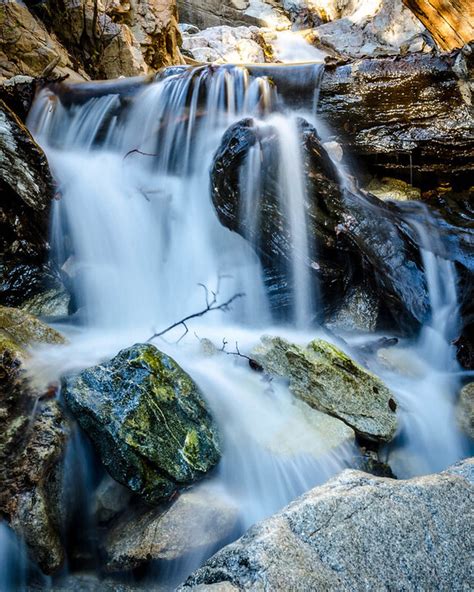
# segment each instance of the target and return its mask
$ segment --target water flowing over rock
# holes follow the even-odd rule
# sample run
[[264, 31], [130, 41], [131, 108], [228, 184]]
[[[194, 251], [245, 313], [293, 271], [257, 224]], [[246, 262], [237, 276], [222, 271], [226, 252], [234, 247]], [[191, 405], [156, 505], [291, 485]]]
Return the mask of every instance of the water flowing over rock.
[[462, 590], [471, 581], [470, 562], [473, 546], [468, 516], [473, 508], [473, 461], [467, 460], [442, 473], [405, 481], [378, 478], [356, 471], [346, 471], [323, 486], [314, 489], [271, 518], [253, 527], [239, 540], [221, 550], [190, 578], [179, 590], [213, 591], [215, 585], [232, 585], [237, 590], [257, 590], [262, 589], [304, 591], [310, 590], [421, 589]]
[[104, 551], [107, 557], [106, 567], [108, 571], [119, 571], [132, 568], [153, 560], [165, 560], [169, 561], [197, 553], [210, 553], [229, 539], [238, 523], [238, 511], [231, 501], [212, 489], [200, 487], [180, 494], [171, 506], [155, 509], [139, 510], [134, 514], [128, 515], [113, 525], [104, 542]]
[[64, 398], [81, 426], [91, 438], [105, 466], [113, 478], [151, 502], [168, 498], [180, 486], [187, 485], [200, 478], [218, 463], [220, 457], [217, 430], [198, 388], [187, 374], [169, 357], [150, 345], [137, 345], [122, 351], [111, 361], [86, 370], [75, 376], [66, 377], [63, 381]]
[[366, 438], [381, 441], [389, 441], [394, 436], [397, 424], [396, 417], [396, 403], [393, 395], [382, 381], [363, 368], [336, 347], [322, 340], [314, 340], [305, 349], [277, 337], [263, 337], [261, 346], [255, 347], [252, 354], [265, 370], [271, 374], [289, 379], [291, 392], [314, 408], [339, 418], [350, 426], [359, 434]]
[[[425, 319], [429, 308], [427, 291], [418, 249], [403, 219], [403, 213], [393, 204], [385, 204], [369, 194], [354, 193], [341, 187], [337, 172], [313, 127], [301, 119], [299, 123], [300, 135], [300, 147], [307, 184], [305, 205], [307, 222], [308, 242], [311, 246], [306, 262], [313, 282], [320, 287], [325, 314], [331, 316], [332, 306], [358, 277], [368, 280], [384, 309], [381, 313], [379, 322], [395, 324], [404, 329]], [[278, 301], [274, 302], [274, 307], [284, 310], [289, 306], [288, 294], [285, 290], [285, 270], [291, 258], [292, 240], [286, 218], [278, 199], [278, 137], [272, 125], [258, 125], [253, 119], [245, 119], [231, 127], [224, 136], [215, 158], [211, 176], [213, 201], [221, 223], [249, 239], [259, 254], [266, 273], [270, 296], [277, 294]], [[257, 147], [261, 154], [263, 177], [260, 182], [261, 192], [257, 206], [260, 213], [257, 221], [241, 217], [241, 173], [251, 147]]]
[[66, 419], [53, 395], [35, 391], [24, 374], [28, 364], [27, 348], [38, 343], [60, 344], [65, 341], [60, 334], [30, 315], [14, 308], [0, 307], [0, 480], [2, 484], [0, 495], [0, 511], [7, 516], [15, 532], [24, 538], [32, 557], [46, 573], [51, 573], [60, 567], [64, 559], [64, 552], [56, 519], [58, 500], [51, 493], [48, 486], [64, 453], [69, 427]]

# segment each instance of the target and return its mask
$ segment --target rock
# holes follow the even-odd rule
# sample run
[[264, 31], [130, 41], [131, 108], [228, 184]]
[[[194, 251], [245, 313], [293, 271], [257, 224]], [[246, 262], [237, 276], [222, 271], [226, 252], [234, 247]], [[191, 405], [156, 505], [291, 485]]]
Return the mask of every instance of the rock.
[[[349, 2], [324, 2], [322, 17], [329, 17], [330, 22], [318, 26], [312, 31], [317, 41], [341, 54], [356, 58], [375, 55], [387, 55], [403, 53], [410, 51], [420, 51], [427, 45], [422, 36], [425, 30], [423, 26], [413, 14], [403, 5], [402, 0], [378, 0], [371, 2], [358, 0]], [[332, 5], [328, 11], [328, 4]]]
[[109, 522], [124, 511], [128, 506], [131, 496], [130, 490], [115, 481], [110, 476], [106, 475], [99, 484], [94, 494], [94, 503], [93, 512], [98, 524], [105, 524]]
[[40, 77], [48, 66], [56, 62], [55, 72], [61, 75], [74, 75], [74, 66], [67, 52], [60, 44], [55, 37], [50, 35], [45, 27], [28, 9], [25, 3], [12, 0], [8, 0], [0, 4], [0, 25], [2, 34], [0, 36], [0, 79], [18, 75], [24, 75], [36, 77]]
[[375, 295], [367, 288], [363, 286], [358, 286], [349, 289], [340, 306], [333, 316], [326, 322], [326, 326], [333, 330], [374, 332], [376, 330], [379, 314], [379, 302]]
[[20, 119], [24, 124], [29, 111], [33, 102], [36, 91], [36, 79], [30, 76], [18, 75], [3, 81], [0, 85], [0, 98]]
[[104, 551], [106, 555], [106, 570], [111, 571], [121, 571], [134, 568], [153, 560], [175, 560], [194, 553], [212, 552], [232, 535], [238, 523], [238, 510], [234, 504], [217, 491], [202, 486], [182, 493], [168, 508], [146, 509], [131, 515], [127, 514], [108, 531], [104, 544]]
[[2, 206], [0, 210], [0, 304], [18, 305], [42, 291], [57, 280], [57, 272], [46, 262], [49, 250], [47, 238], [50, 205], [54, 195], [54, 184], [46, 157], [23, 124], [9, 108], [0, 99], [0, 190]]
[[275, 2], [260, 0], [178, 0], [178, 7], [181, 21], [195, 25], [201, 29], [223, 25], [234, 27], [249, 26], [270, 27], [274, 29], [281, 30], [290, 28], [291, 22], [282, 7]]
[[397, 428], [396, 412], [396, 403], [393, 395], [382, 381], [360, 366], [335, 346], [322, 340], [314, 340], [305, 349], [279, 338], [264, 336], [260, 345], [253, 349], [252, 355], [263, 367], [269, 373], [289, 379], [291, 391], [310, 406], [340, 419], [365, 438], [377, 441], [391, 441]]
[[198, 388], [189, 376], [169, 357], [151, 345], [136, 345], [122, 351], [110, 361], [63, 379], [62, 391], [66, 402], [80, 425], [92, 440], [107, 470], [114, 479], [153, 503], [167, 498], [180, 487], [187, 485], [202, 477], [218, 463], [220, 456], [217, 429]]
[[[448, 55], [416, 54], [397, 57], [358, 60], [326, 69], [322, 79], [317, 112], [328, 124], [344, 150], [356, 156], [377, 177], [403, 177], [406, 181], [412, 177], [417, 186], [440, 184], [444, 181], [471, 183], [473, 167], [471, 156], [474, 146], [474, 141], [470, 133], [473, 123], [469, 85], [472, 58], [457, 53]], [[456, 66], [457, 59], [464, 65], [459, 71]]]
[[463, 387], [460, 392], [456, 412], [458, 424], [462, 431], [470, 438], [474, 440], [474, 382], [471, 382]]
[[474, 27], [473, 23], [474, 13], [471, 3], [467, 0], [445, 0], [442, 2], [431, 2], [427, 0], [403, 0], [404, 3], [425, 26], [428, 29], [440, 48], [445, 51], [449, 51], [461, 47], [474, 39]]
[[297, 592], [311, 590], [426, 590], [435, 588], [439, 590], [463, 590], [472, 582], [471, 561], [473, 546], [470, 521], [465, 518], [472, 512], [473, 496], [473, 461], [467, 460], [444, 473], [402, 481], [374, 477], [361, 472], [349, 470], [302, 496], [276, 515], [252, 527], [242, 538], [221, 550], [198, 570], [179, 588], [179, 592], [194, 590], [211, 592], [216, 584], [227, 583], [239, 590], [291, 590]]
[[34, 296], [22, 304], [21, 309], [31, 314], [42, 317], [63, 317], [68, 316], [71, 297], [69, 293], [62, 287], [57, 287], [59, 288], [47, 290]]
[[201, 62], [232, 63], [260, 63], [265, 62], [265, 53], [256, 27], [238, 27], [220, 26], [206, 29], [198, 34], [183, 34], [182, 50], [194, 59]]
[[[307, 232], [310, 251], [306, 261], [313, 282], [319, 287], [322, 303], [319, 309], [320, 323], [332, 318], [345, 294], [358, 278], [365, 278], [367, 288], [379, 302], [378, 322], [380, 327], [389, 327], [408, 332], [427, 318], [430, 306], [422, 262], [417, 244], [418, 239], [405, 220], [407, 214], [395, 204], [385, 204], [372, 195], [341, 188], [335, 166], [322, 146], [316, 130], [302, 118], [297, 123], [300, 133], [304, 175], [307, 180], [305, 205], [307, 221]], [[293, 307], [291, 283], [288, 276], [293, 255], [292, 238], [285, 214], [280, 206], [279, 187], [279, 132], [273, 125], [259, 126], [251, 119], [244, 119], [230, 127], [224, 135], [215, 157], [211, 174], [212, 199], [220, 221], [227, 227], [243, 236], [251, 242], [260, 257], [273, 309], [285, 319]], [[259, 225], [239, 215], [241, 197], [240, 184], [246, 156], [252, 145], [260, 149], [262, 166], [261, 191], [259, 206]]]
[[94, 2], [94, 0], [47, 0], [36, 9], [50, 31], [55, 33], [74, 58], [92, 78], [116, 78], [120, 76], [132, 76], [151, 73], [164, 66], [183, 63], [179, 52], [180, 33], [177, 24], [177, 14], [175, 0], [150, 0], [123, 2]]
[[54, 330], [23, 311], [0, 306], [0, 479], [2, 486], [0, 493], [0, 512], [7, 516], [13, 529], [24, 539], [32, 557], [46, 573], [54, 572], [60, 567], [64, 559], [64, 552], [59, 534], [59, 527], [55, 519], [58, 500], [50, 496], [48, 484], [63, 456], [69, 429], [68, 424], [53, 394], [37, 392], [28, 381], [25, 373], [28, 363], [27, 347], [43, 343], [56, 344], [64, 343], [63, 337]]
[[380, 180], [376, 178], [371, 179], [371, 180], [364, 189], [384, 201], [398, 201], [417, 200], [421, 199], [421, 192], [419, 188], [414, 187], [402, 180], [385, 177]]

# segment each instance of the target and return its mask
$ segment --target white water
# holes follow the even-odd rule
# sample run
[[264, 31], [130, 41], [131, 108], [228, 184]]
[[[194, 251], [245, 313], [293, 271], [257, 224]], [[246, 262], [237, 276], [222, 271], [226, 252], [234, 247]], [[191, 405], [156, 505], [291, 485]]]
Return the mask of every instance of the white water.
[[[178, 345], [182, 327], [156, 345], [173, 355], [201, 386], [224, 436], [225, 450], [215, 481], [240, 507], [242, 528], [276, 511], [299, 494], [349, 465], [353, 450], [350, 444], [331, 451], [307, 407], [295, 402], [284, 383], [269, 383], [250, 371], [243, 360], [219, 352], [210, 358], [201, 354], [199, 338], [211, 338], [218, 346], [226, 338], [232, 351], [237, 341], [241, 351], [249, 351], [264, 331], [284, 335], [284, 329], [273, 327], [259, 262], [249, 242], [220, 226], [210, 200], [209, 169], [225, 129], [245, 115], [257, 117], [257, 125], [274, 127], [279, 141], [280, 200], [293, 242], [293, 256], [289, 273], [293, 292], [292, 339], [305, 344], [315, 336], [309, 324], [317, 305], [306, 266], [310, 248], [306, 232], [304, 183], [295, 114], [273, 113], [277, 104], [274, 87], [264, 78], [251, 79], [244, 68], [182, 70], [142, 88], [126, 115], [117, 95], [104, 96], [66, 109], [56, 96], [45, 90], [37, 100], [30, 117], [30, 127], [48, 155], [62, 197], [55, 205], [52, 234], [56, 257], [72, 277], [84, 327], [80, 329], [64, 327], [71, 340], [70, 346], [37, 352], [37, 377], [46, 381], [114, 355], [121, 348], [148, 338], [153, 332], [205, 307], [203, 285], [218, 292], [219, 303], [240, 292], [245, 293], [228, 312], [212, 312], [193, 325]], [[452, 359], [447, 326], [455, 305], [455, 278], [425, 246], [424, 255], [433, 313], [418, 342], [396, 348], [392, 371], [375, 364], [399, 398], [403, 432], [389, 458], [399, 476], [439, 469], [458, 459], [464, 453], [451, 416], [457, 383], [445, 361]], [[251, 150], [243, 171], [243, 214], [258, 228], [260, 162], [258, 149]], [[416, 364], [417, 372], [405, 372], [406, 359]]]

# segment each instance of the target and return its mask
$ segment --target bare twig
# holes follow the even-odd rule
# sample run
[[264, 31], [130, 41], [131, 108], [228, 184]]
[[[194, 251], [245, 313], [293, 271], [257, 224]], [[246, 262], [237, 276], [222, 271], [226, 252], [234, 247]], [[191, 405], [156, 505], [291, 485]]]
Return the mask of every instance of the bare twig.
[[[239, 293], [235, 294], [226, 301], [221, 304], [217, 304], [218, 289], [214, 292], [210, 291], [202, 284], [198, 284], [204, 287], [206, 299], [206, 307], [200, 311], [192, 314], [174, 323], [162, 331], [154, 333], [147, 341], [147, 344], [156, 338], [161, 337], [172, 330], [180, 326], [183, 326], [185, 330], [183, 334], [178, 340], [179, 343], [189, 331], [186, 323], [193, 319], [201, 317], [210, 312], [220, 310], [225, 312], [229, 310], [232, 303], [238, 299], [244, 297], [245, 293]], [[210, 294], [212, 294], [212, 298], [210, 298]]]
[[137, 149], [133, 149], [127, 152], [123, 158], [124, 161], [130, 155], [135, 153], [146, 156], [155, 157], [159, 155], [155, 153], [150, 153], [144, 152], [136, 148]]

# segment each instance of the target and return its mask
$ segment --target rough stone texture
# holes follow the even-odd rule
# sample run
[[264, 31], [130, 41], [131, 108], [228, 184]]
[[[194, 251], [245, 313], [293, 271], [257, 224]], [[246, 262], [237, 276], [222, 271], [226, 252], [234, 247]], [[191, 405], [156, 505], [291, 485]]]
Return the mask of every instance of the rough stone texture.
[[48, 284], [57, 281], [57, 275], [46, 262], [49, 250], [47, 239], [47, 231], [50, 205], [54, 194], [53, 181], [45, 155], [18, 117], [0, 100], [0, 276], [1, 280], [0, 293], [0, 303], [14, 305], [18, 304], [42, 291]]
[[33, 389], [27, 379], [25, 372], [28, 360], [26, 348], [36, 343], [64, 343], [61, 335], [35, 318], [19, 310], [4, 307], [0, 307], [0, 483], [0, 511], [7, 516], [14, 530], [23, 537], [33, 558], [47, 574], [59, 569], [63, 561], [64, 554], [55, 517], [55, 505], [57, 500], [51, 498], [48, 491], [48, 482], [63, 454], [68, 433], [68, 424], [56, 400], [49, 393], [43, 394]]
[[374, 178], [363, 188], [383, 201], [400, 201], [417, 200], [421, 199], [421, 190], [402, 180], [385, 177], [381, 179]]
[[129, 489], [113, 480], [110, 476], [106, 475], [101, 481], [94, 493], [93, 512], [95, 518], [98, 524], [105, 524], [109, 522], [114, 518], [123, 512], [127, 508], [132, 495]]
[[[387, 55], [403, 53], [425, 49], [431, 49], [422, 36], [425, 28], [404, 5], [401, 0], [378, 0], [369, 2], [362, 0], [352, 0], [348, 2], [325, 2], [329, 7], [329, 12], [336, 13], [338, 18], [315, 28], [312, 33], [314, 40], [336, 51], [340, 54], [352, 57], [359, 57], [377, 55]], [[328, 12], [323, 7], [322, 18]]]
[[472, 69], [472, 58], [461, 53], [446, 55], [416, 54], [394, 58], [364, 59], [332, 68], [326, 68], [321, 84], [318, 111], [331, 127], [338, 142], [350, 153], [358, 157], [362, 163], [383, 176], [403, 176], [407, 181], [412, 177], [415, 185], [438, 184], [444, 181], [463, 180], [467, 187], [472, 180], [474, 141], [471, 131], [474, 123], [471, 102], [470, 80]]
[[241, 590], [288, 590], [299, 592], [311, 590], [340, 591], [387, 590], [439, 590], [444, 592], [468, 590], [473, 587], [472, 556], [474, 545], [471, 524], [474, 498], [473, 485], [474, 473], [472, 460], [467, 460], [443, 473], [402, 481], [374, 477], [357, 471], [346, 471], [323, 486], [314, 489], [295, 501], [281, 512], [253, 527], [239, 540], [221, 550], [189, 578], [179, 591], [195, 590], [212, 592], [214, 585], [225, 582]]
[[233, 63], [262, 63], [266, 61], [265, 44], [256, 27], [238, 27], [221, 26], [209, 28], [197, 34], [191, 34], [183, 33], [182, 53], [200, 62]]
[[291, 22], [282, 7], [275, 2], [260, 0], [178, 0], [179, 13], [181, 22], [190, 23], [202, 29], [223, 25], [234, 26], [246, 26], [250, 25], [264, 27], [269, 27], [279, 30], [287, 29], [291, 26]]
[[474, 8], [471, 0], [403, 0], [404, 4], [411, 10], [428, 29], [440, 48], [447, 51], [461, 47], [474, 39]]
[[20, 119], [24, 123], [25, 123], [35, 95], [37, 86], [36, 79], [30, 76], [17, 75], [7, 79], [0, 83], [0, 98]]
[[19, 74], [40, 77], [50, 65], [56, 63], [54, 70], [61, 75], [74, 75], [74, 70], [73, 64], [66, 50], [60, 44], [54, 36], [50, 35], [45, 27], [28, 9], [25, 3], [12, 0], [7, 0], [0, 2], [0, 79], [14, 76]]
[[474, 382], [473, 382], [466, 385], [461, 389], [457, 406], [457, 416], [458, 424], [464, 433], [469, 437], [474, 440]]
[[133, 568], [152, 560], [176, 560], [192, 553], [213, 552], [219, 544], [229, 539], [237, 525], [238, 519], [238, 510], [234, 504], [217, 491], [207, 488], [200, 487], [183, 493], [167, 508], [150, 509], [126, 515], [108, 531], [104, 544], [104, 550], [106, 557], [106, 570], [111, 571], [120, 571]]
[[305, 348], [293, 345], [280, 337], [262, 337], [262, 344], [253, 349], [252, 356], [271, 374], [290, 379], [290, 390], [298, 397], [314, 408], [339, 418], [350, 426], [359, 434], [367, 438], [380, 441], [389, 441], [394, 436], [397, 424], [396, 415], [396, 405], [394, 397], [382, 381], [357, 364], [343, 352], [331, 344], [322, 340], [314, 340]]
[[139, 0], [104, 2], [100, 0], [48, 0], [35, 10], [50, 30], [54, 31], [60, 40], [70, 53], [76, 64], [81, 66], [93, 78], [115, 78], [119, 76], [132, 76], [152, 72], [164, 66], [181, 63], [179, 49], [180, 35], [177, 24], [177, 14], [174, 0]]
[[152, 345], [136, 345], [122, 351], [110, 361], [64, 379], [62, 391], [66, 402], [81, 426], [91, 438], [105, 466], [113, 478], [152, 503], [169, 497], [177, 488], [196, 481], [217, 464], [220, 457], [217, 430], [198, 388], [188, 375], [169, 357]]

